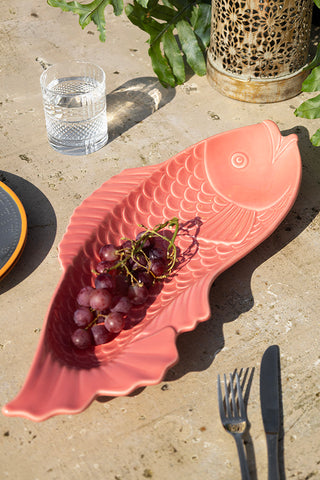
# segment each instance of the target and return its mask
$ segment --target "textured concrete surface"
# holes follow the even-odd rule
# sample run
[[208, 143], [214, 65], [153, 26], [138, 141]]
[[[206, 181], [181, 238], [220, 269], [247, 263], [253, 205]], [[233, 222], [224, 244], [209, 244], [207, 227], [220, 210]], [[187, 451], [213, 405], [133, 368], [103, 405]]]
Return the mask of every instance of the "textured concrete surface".
[[[98, 399], [80, 415], [54, 417], [40, 424], [20, 418], [0, 417], [0, 479], [29, 480], [95, 479], [126, 480], [146, 479], [229, 480], [240, 479], [235, 442], [221, 427], [218, 411], [216, 389], [217, 374], [243, 368], [253, 375], [247, 404], [250, 427], [246, 441], [252, 479], [267, 479], [267, 454], [259, 402], [259, 369], [263, 351], [274, 342], [280, 346], [283, 408], [283, 434], [281, 444], [282, 480], [320, 480], [319, 287], [319, 262], [320, 150], [310, 144], [309, 137], [319, 126], [319, 122], [296, 118], [292, 111], [309, 95], [305, 94], [278, 104], [258, 105], [241, 103], [222, 96], [210, 87], [206, 78], [191, 76], [185, 84], [169, 91], [160, 87], [150, 66], [145, 35], [127, 21], [125, 16], [117, 18], [110, 14], [107, 19], [107, 42], [101, 45], [94, 26], [81, 31], [76, 17], [47, 6], [44, 1], [1, 1], [0, 40], [1, 57], [0, 80], [0, 136], [1, 178], [20, 196], [28, 215], [29, 233], [23, 256], [15, 268], [0, 284], [1, 333], [0, 338], [1, 382], [1, 407], [17, 394], [27, 374], [35, 351], [46, 310], [61, 273], [57, 256], [57, 248], [74, 209], [104, 181], [126, 168], [160, 163], [193, 143], [219, 132], [269, 119], [276, 122], [283, 134], [297, 132], [303, 165], [303, 177], [300, 193], [292, 210], [276, 232], [252, 253], [218, 278], [210, 292], [212, 317], [193, 331], [180, 336], [177, 343], [180, 360], [160, 384], [142, 389], [127, 397]], [[87, 157], [67, 157], [54, 152], [47, 144], [39, 82], [44, 65], [67, 59], [82, 59], [96, 62], [106, 71], [110, 130], [110, 141], [106, 147]], [[138, 93], [128, 93], [127, 86], [139, 85]], [[161, 96], [159, 109], [154, 109]]]

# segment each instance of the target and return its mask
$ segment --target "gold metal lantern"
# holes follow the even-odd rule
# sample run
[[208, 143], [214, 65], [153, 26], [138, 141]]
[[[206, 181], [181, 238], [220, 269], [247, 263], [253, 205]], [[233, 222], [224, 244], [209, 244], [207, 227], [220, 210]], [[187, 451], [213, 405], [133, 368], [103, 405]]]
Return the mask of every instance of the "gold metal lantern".
[[293, 97], [301, 91], [301, 85], [306, 75], [302, 68], [306, 65], [309, 49], [313, 0], [212, 0], [211, 38], [207, 62], [207, 75], [210, 83], [223, 94], [229, 97], [244, 101], [256, 103], [268, 103], [280, 101]]

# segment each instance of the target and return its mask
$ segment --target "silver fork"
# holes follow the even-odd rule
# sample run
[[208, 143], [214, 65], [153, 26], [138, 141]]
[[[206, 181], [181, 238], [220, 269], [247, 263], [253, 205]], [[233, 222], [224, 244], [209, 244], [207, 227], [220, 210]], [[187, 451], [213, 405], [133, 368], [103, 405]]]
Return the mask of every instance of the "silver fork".
[[236, 442], [240, 464], [242, 480], [250, 480], [250, 475], [242, 441], [242, 435], [246, 429], [247, 425], [247, 418], [238, 374], [235, 372], [236, 388], [236, 393], [233, 384], [233, 377], [230, 373], [230, 380], [228, 385], [225, 373], [224, 376], [224, 382], [225, 396], [223, 401], [221, 386], [220, 375], [218, 375], [218, 399], [221, 421], [226, 431], [232, 435]]

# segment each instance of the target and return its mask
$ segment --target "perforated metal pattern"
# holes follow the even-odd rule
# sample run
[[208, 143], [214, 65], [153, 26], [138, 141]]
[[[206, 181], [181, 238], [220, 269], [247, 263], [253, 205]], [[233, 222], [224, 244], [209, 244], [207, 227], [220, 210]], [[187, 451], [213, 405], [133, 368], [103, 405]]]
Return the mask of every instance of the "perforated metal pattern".
[[221, 71], [225, 71], [232, 75], [256, 78], [268, 78], [291, 74], [297, 71], [305, 65], [308, 53], [312, 8], [312, 0], [212, 0], [212, 19], [211, 40], [209, 54], [211, 63]]

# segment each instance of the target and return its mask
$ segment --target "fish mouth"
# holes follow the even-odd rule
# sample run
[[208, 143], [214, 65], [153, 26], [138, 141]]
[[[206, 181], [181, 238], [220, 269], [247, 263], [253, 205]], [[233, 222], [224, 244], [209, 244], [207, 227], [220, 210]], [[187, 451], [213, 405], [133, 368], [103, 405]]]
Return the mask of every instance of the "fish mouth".
[[282, 155], [285, 150], [292, 144], [296, 144], [298, 140], [298, 138], [296, 134], [291, 134], [286, 137], [282, 137], [282, 140], [280, 145], [276, 151], [275, 152], [272, 161], [273, 164], [277, 162], [278, 160]]
[[274, 164], [276, 163], [283, 153], [291, 144], [295, 144], [298, 142], [298, 138], [296, 134], [291, 134], [284, 137], [279, 130], [277, 125], [273, 121], [269, 120], [266, 120], [262, 122], [268, 132], [268, 136], [271, 142], [272, 146], [272, 151], [273, 153], [271, 162]]

